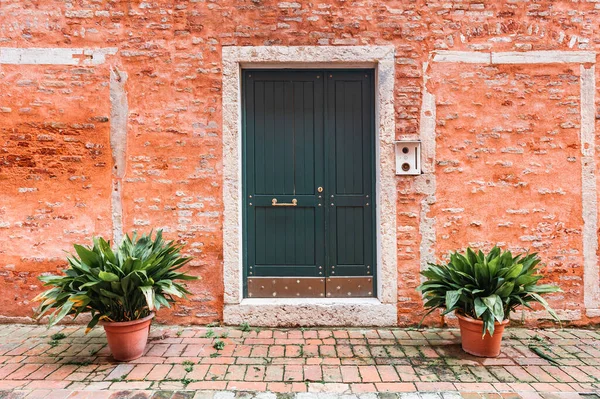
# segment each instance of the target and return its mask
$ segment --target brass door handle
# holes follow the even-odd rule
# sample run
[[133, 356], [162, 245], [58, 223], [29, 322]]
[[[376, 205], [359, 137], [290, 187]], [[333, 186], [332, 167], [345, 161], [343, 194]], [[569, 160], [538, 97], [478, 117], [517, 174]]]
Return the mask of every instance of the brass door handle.
[[297, 206], [297, 199], [292, 199], [292, 202], [290, 203], [278, 203], [276, 198], [273, 198], [272, 201], [272, 206]]

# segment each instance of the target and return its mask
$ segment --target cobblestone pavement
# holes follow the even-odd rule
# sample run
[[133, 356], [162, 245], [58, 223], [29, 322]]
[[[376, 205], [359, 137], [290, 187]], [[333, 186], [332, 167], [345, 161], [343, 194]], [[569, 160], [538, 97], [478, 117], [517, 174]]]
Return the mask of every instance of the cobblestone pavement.
[[110, 356], [103, 330], [98, 327], [86, 336], [81, 326], [60, 326], [50, 329], [43, 326], [19, 325], [0, 325], [0, 398], [110, 398], [199, 398], [214, 399], [252, 398], [251, 392], [262, 392], [256, 399], [298, 399], [342, 397], [346, 399], [406, 399], [425, 398], [429, 399], [476, 398], [577, 398], [600, 399], [600, 330], [558, 329], [536, 330], [511, 328], [505, 333], [502, 356], [492, 359], [477, 358], [461, 352], [458, 331], [453, 329], [258, 329], [238, 327], [178, 327], [154, 326], [144, 357], [129, 363], [117, 363]]

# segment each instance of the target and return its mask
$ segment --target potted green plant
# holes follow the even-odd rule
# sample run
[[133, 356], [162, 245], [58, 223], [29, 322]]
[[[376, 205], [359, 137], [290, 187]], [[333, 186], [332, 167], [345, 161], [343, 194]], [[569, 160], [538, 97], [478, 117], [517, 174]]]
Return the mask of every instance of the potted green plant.
[[559, 287], [547, 284], [537, 285], [542, 276], [538, 272], [537, 265], [541, 262], [536, 253], [513, 256], [510, 251], [503, 251], [495, 246], [487, 255], [480, 251], [476, 253], [468, 247], [465, 256], [456, 251], [450, 255], [450, 261], [446, 264], [436, 264], [430, 263], [428, 269], [420, 273], [427, 279], [416, 289], [424, 294], [425, 308], [429, 309], [426, 316], [438, 308], [443, 308], [445, 314], [455, 311], [460, 327], [463, 351], [474, 355], [485, 357], [495, 357], [499, 355], [503, 329], [509, 321], [510, 313], [520, 306], [531, 309], [530, 302], [540, 303], [555, 320], [560, 321], [558, 317], [541, 295], [560, 291]]
[[87, 327], [86, 333], [99, 322], [104, 326], [108, 343], [114, 358], [120, 361], [128, 361], [138, 358], [142, 355], [147, 342], [150, 324], [156, 310], [163, 306], [169, 307], [176, 297], [183, 297], [190, 292], [183, 286], [174, 280], [193, 280], [197, 278], [178, 270], [192, 259], [180, 254], [181, 246], [172, 242], [163, 241], [162, 231], [158, 230], [154, 238], [152, 233], [138, 237], [134, 231], [133, 238], [126, 236], [116, 250], [111, 250], [110, 243], [99, 237], [93, 238], [93, 248], [74, 245], [76, 254], [67, 258], [70, 267], [64, 271], [65, 275], [48, 275], [39, 277], [45, 286], [52, 287], [34, 298], [42, 302], [37, 310], [38, 318], [54, 309], [49, 318], [49, 326], [54, 325], [69, 314], [75, 317], [82, 313], [90, 313], [92, 318]]

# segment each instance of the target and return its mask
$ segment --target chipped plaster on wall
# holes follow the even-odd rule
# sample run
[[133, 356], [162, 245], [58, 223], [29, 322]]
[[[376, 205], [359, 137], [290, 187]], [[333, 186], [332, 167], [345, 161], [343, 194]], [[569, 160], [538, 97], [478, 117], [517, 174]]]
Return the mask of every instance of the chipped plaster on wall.
[[113, 185], [111, 193], [112, 216], [113, 228], [113, 243], [120, 243], [123, 236], [123, 203], [122, 182], [125, 172], [127, 141], [127, 124], [128, 108], [127, 93], [125, 90], [125, 85], [128, 77], [126, 73], [113, 68], [110, 72], [110, 83], [109, 87], [110, 91], [111, 108], [110, 129], [110, 142], [113, 160]]
[[[110, 142], [113, 161], [113, 177], [111, 197], [113, 232], [113, 242], [119, 243], [123, 235], [122, 186], [121, 181], [124, 175], [126, 155], [127, 125], [128, 106], [127, 93], [124, 88], [127, 80], [126, 73], [113, 68], [110, 72], [110, 80], [109, 84], [111, 108], [110, 123]], [[106, 56], [116, 54], [118, 49], [113, 47], [101, 48], [5, 48], [0, 48], [0, 64], [27, 65], [100, 65], [106, 61]]]
[[583, 228], [584, 274], [584, 302], [587, 315], [591, 317], [600, 316], [600, 288], [598, 260], [597, 252], [598, 248], [598, 212], [596, 178], [595, 173], [596, 169], [595, 160], [595, 69], [594, 65], [588, 68], [581, 64], [580, 69], [580, 83], [581, 99], [580, 103], [581, 121], [580, 135], [581, 139], [582, 167], [582, 206]]
[[436, 111], [435, 96], [428, 92], [427, 85], [428, 76], [427, 73], [428, 63], [424, 63], [423, 72], [423, 87], [422, 104], [420, 118], [421, 161], [423, 174], [416, 179], [416, 192], [424, 195], [421, 204], [419, 229], [421, 238], [420, 247], [420, 260], [421, 270], [426, 269], [428, 262], [435, 262], [435, 245], [436, 241], [435, 218], [428, 216], [430, 210], [430, 206], [434, 204], [436, 200], [436, 178], [435, 173], [436, 151], [436, 134], [435, 130], [436, 118]]

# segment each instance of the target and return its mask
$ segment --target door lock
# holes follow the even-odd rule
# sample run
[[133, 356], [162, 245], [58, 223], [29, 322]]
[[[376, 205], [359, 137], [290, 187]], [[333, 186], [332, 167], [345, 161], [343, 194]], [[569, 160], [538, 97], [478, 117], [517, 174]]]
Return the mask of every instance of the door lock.
[[321, 193], [323, 192], [323, 187], [318, 187], [317, 190], [320, 194]]

